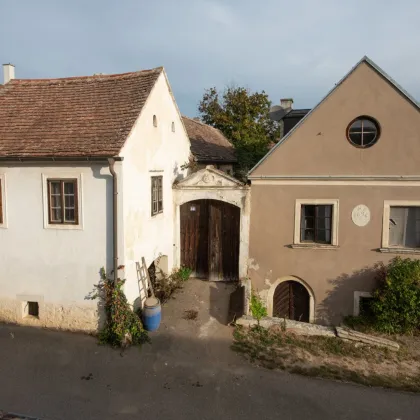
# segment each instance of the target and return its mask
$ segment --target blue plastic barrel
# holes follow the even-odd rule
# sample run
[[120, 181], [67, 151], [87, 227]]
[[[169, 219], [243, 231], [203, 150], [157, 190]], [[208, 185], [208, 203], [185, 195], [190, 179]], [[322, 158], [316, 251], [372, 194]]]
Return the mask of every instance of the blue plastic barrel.
[[146, 299], [143, 309], [142, 313], [143, 317], [143, 322], [144, 328], [148, 331], [154, 331], [158, 329], [161, 321], [161, 305], [158, 299], [154, 297], [151, 297]]

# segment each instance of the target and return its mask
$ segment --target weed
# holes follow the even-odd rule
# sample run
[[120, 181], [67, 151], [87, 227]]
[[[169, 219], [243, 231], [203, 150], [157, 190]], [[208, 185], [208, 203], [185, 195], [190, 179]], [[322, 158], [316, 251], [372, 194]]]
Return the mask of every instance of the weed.
[[196, 320], [198, 316], [198, 311], [196, 310], [186, 310], [185, 309], [183, 318], [187, 320]]

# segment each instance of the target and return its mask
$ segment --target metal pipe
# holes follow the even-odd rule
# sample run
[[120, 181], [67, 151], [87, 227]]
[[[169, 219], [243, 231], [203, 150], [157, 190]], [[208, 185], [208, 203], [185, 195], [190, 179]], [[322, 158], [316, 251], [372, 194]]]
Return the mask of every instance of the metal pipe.
[[118, 216], [118, 187], [117, 180], [118, 182], [117, 174], [114, 169], [115, 159], [110, 157], [108, 160], [109, 165], [109, 169], [113, 177], [113, 262], [114, 280], [114, 284], [117, 284], [118, 276]]

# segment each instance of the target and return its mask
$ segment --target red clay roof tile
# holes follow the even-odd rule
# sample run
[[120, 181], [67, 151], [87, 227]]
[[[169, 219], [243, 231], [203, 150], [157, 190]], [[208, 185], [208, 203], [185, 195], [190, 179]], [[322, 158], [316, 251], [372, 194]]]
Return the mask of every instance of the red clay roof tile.
[[162, 68], [112, 75], [101, 75], [56, 79], [41, 79], [35, 80], [15, 79], [0, 88], [0, 157], [102, 157], [118, 155], [157, 79], [163, 70]]
[[183, 116], [183, 121], [189, 138], [191, 143], [191, 152], [194, 155], [198, 162], [208, 163], [215, 162], [235, 163], [237, 160], [235, 150], [234, 148], [227, 138], [217, 129], [213, 127], [196, 120]]

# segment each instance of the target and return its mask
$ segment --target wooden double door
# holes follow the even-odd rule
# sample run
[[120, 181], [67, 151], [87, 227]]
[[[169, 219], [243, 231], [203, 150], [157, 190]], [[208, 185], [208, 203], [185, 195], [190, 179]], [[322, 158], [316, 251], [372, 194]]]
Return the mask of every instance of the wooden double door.
[[305, 287], [301, 283], [294, 281], [286, 281], [279, 284], [274, 292], [273, 307], [273, 316], [283, 318], [304, 322], [309, 322], [310, 298], [309, 294]]
[[203, 199], [185, 203], [180, 207], [181, 225], [181, 264], [193, 270], [193, 276], [200, 278], [207, 278], [212, 281], [232, 281], [238, 279], [239, 265], [240, 221], [240, 207], [221, 201]]

